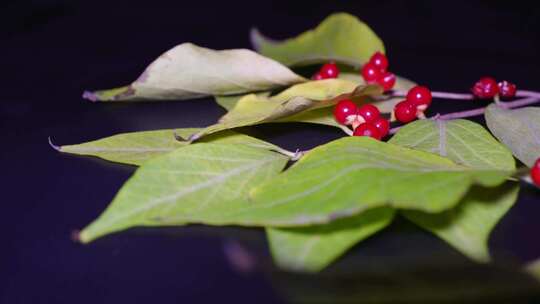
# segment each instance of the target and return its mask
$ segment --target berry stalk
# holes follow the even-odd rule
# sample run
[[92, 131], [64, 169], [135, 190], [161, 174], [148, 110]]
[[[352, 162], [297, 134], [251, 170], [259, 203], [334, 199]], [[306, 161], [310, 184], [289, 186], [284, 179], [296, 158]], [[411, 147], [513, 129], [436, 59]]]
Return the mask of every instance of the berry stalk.
[[[462, 100], [472, 100], [476, 99], [474, 95], [469, 93], [454, 93], [448, 92], [432, 91], [431, 93], [432, 97], [437, 98], [445, 99]], [[517, 90], [515, 97], [533, 97], [540, 98], [540, 92], [525, 90]], [[387, 95], [389, 97], [406, 97], [408, 91], [396, 90]]]
[[[467, 93], [453, 93], [445, 92], [431, 91], [431, 93], [432, 97], [444, 99], [468, 100], [473, 100], [474, 98], [475, 97], [471, 94]], [[408, 92], [407, 91], [395, 90], [397, 91], [392, 91], [389, 97], [406, 97]]]

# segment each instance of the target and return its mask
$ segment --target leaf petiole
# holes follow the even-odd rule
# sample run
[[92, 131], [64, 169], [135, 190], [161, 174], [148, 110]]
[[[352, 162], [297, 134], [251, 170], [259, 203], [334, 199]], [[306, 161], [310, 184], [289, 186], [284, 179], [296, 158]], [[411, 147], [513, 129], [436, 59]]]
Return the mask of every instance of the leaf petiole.
[[298, 149], [294, 152], [278, 147], [275, 148], [271, 150], [289, 157], [291, 161], [296, 161], [300, 159], [303, 155], [309, 151], [310, 150], [305, 150], [303, 151]]

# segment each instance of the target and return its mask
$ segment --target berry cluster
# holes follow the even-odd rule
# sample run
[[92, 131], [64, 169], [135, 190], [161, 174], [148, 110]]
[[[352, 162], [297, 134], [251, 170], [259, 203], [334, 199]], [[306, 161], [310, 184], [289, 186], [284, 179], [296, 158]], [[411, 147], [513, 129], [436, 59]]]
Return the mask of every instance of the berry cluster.
[[338, 77], [340, 72], [339, 69], [336, 64], [332, 61], [323, 65], [318, 72], [313, 75], [312, 78], [314, 80], [321, 80], [325, 79], [336, 78]]
[[343, 99], [336, 104], [334, 111], [334, 116], [337, 122], [344, 125], [352, 125], [353, 129], [354, 129], [353, 136], [368, 136], [380, 140], [388, 134], [390, 127], [389, 121], [381, 116], [378, 108], [371, 104], [365, 104], [359, 107], [352, 101], [348, 99]]
[[540, 187], [540, 157], [535, 163], [531, 170], [530, 175], [533, 182], [536, 186]]
[[387, 91], [393, 88], [396, 82], [396, 76], [392, 73], [387, 70], [389, 65], [388, 59], [385, 55], [380, 52], [375, 52], [371, 57], [368, 63], [367, 63], [362, 67], [361, 74], [367, 84], [378, 84], [383, 87], [384, 91]]
[[406, 99], [396, 104], [394, 108], [394, 115], [397, 120], [403, 123], [407, 123], [412, 121], [417, 118], [425, 118], [424, 113], [430, 105], [432, 100], [432, 96], [431, 92], [427, 87], [421, 86], [415, 86], [409, 90], [406, 96]]
[[477, 81], [471, 89], [474, 96], [480, 99], [488, 99], [493, 98], [498, 95], [500, 97], [506, 99], [510, 99], [515, 97], [517, 89], [516, 85], [512, 83], [505, 80], [497, 83], [495, 79], [491, 77], [483, 77]]

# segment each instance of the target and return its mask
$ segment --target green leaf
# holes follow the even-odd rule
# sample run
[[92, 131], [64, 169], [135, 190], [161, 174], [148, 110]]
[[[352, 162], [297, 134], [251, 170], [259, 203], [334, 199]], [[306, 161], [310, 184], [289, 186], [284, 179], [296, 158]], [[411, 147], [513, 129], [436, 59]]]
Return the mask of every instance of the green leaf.
[[267, 234], [270, 247], [274, 260], [278, 266], [290, 270], [308, 272], [316, 272], [321, 270], [338, 258], [358, 242], [374, 234], [389, 225], [394, 217], [395, 211], [390, 208], [378, 208], [366, 212], [360, 215], [338, 220], [328, 224], [308, 227], [296, 228], [267, 228]]
[[488, 262], [490, 258], [488, 246], [489, 235], [499, 221], [513, 205], [517, 199], [520, 185], [507, 183], [498, 187], [487, 190], [481, 187], [473, 187], [462, 200], [456, 208], [437, 214], [432, 214], [416, 211], [403, 211], [404, 216], [413, 222], [436, 235], [470, 258], [480, 262]]
[[334, 107], [324, 107], [303, 112], [281, 119], [273, 121], [277, 123], [288, 122], [299, 122], [319, 124], [331, 126], [341, 128], [347, 128], [349, 127], [337, 123], [333, 115]]
[[229, 111], [236, 106], [236, 104], [241, 98], [245, 96], [246, 95], [233, 95], [229, 96], [214, 96], [214, 98], [217, 104], [224, 108], [225, 110]]
[[265, 37], [256, 29], [252, 29], [251, 34], [251, 40], [254, 47], [257, 51], [266, 56], [274, 59], [288, 66], [297, 65], [302, 65], [325, 62], [332, 60], [342, 63], [354, 66], [359, 66], [368, 61], [372, 54], [378, 51], [384, 52], [384, 47], [383, 43], [377, 35], [364, 23], [354, 16], [344, 13], [336, 13], [328, 17], [319, 25], [314, 29], [301, 34], [294, 38], [288, 39], [284, 41], [276, 41]]
[[[119, 134], [97, 140], [75, 145], [52, 146], [59, 151], [67, 153], [100, 157], [103, 159], [115, 162], [136, 165], [140, 165], [152, 158], [168, 153], [185, 146], [190, 143], [186, 141], [180, 141], [175, 138], [175, 135], [184, 138], [202, 129], [195, 128], [183, 128], [185, 129], [167, 130], [160, 130], [136, 132]], [[201, 142], [205, 142], [246, 145], [252, 147], [272, 150], [278, 148], [267, 142], [242, 134], [231, 131], [225, 131], [206, 137]]]
[[235, 107], [220, 119], [219, 122], [206, 128], [190, 137], [190, 140], [194, 141], [203, 136], [223, 130], [246, 126], [270, 122], [290, 116], [302, 112], [314, 109], [331, 106], [341, 99], [346, 98], [359, 99], [362, 97], [381, 94], [381, 89], [378, 85], [362, 86], [358, 86], [354, 83], [346, 80], [333, 79], [318, 81], [311, 81], [293, 86], [277, 95], [272, 97], [262, 97], [255, 94], [246, 95], [237, 102]]
[[212, 219], [207, 219], [206, 215], [208, 211], [219, 212], [226, 210], [233, 210], [250, 204], [246, 195], [249, 189], [265, 181], [282, 170], [289, 158], [274, 152], [242, 145], [202, 143], [184, 147], [147, 162], [135, 172], [118, 193], [111, 204], [100, 217], [84, 229], [79, 236], [81, 242], [86, 243], [106, 234], [118, 231], [135, 226], [150, 226], [163, 225], [162, 217], [178, 217], [183, 219], [175, 224], [184, 224], [190, 222], [197, 222], [213, 224]]
[[389, 142], [401, 146], [438, 154], [444, 157], [447, 157], [455, 162], [472, 168], [483, 169], [497, 169], [510, 171], [515, 169], [515, 162], [510, 151], [503, 145], [498, 142], [485, 128], [478, 124], [468, 120], [459, 119], [457, 120], [435, 120], [425, 119], [410, 123], [400, 129]]
[[[216, 103], [228, 111], [232, 110], [235, 107], [239, 100], [246, 96], [245, 94], [243, 95], [238, 95], [224, 96], [222, 95], [218, 96], [214, 96]], [[271, 92], [263, 92], [256, 94], [258, 98], [264, 98], [269, 96]]]
[[513, 155], [529, 167], [533, 166], [535, 161], [540, 157], [540, 108], [536, 107], [529, 107], [512, 110], [502, 108], [496, 104], [492, 104], [486, 108], [485, 116], [486, 122], [488, 127], [493, 134], [513, 152]]
[[384, 206], [391, 206], [397, 208], [419, 210], [432, 213], [446, 210], [455, 206], [474, 183], [492, 188], [504, 182], [511, 172], [500, 170], [483, 170], [467, 168], [435, 154], [410, 149], [364, 137], [346, 137], [318, 147], [305, 154], [296, 164], [286, 171], [251, 191], [250, 195], [254, 201], [249, 208], [219, 213], [225, 222], [247, 225], [280, 226], [299, 226], [327, 222], [361, 213], [369, 209]]
[[114, 101], [163, 100], [175, 100], [188, 99], [214, 95], [227, 95], [266, 90], [274, 88], [287, 86], [307, 80], [294, 73], [286, 67], [273, 60], [246, 49], [238, 49], [218, 51], [197, 46], [190, 43], [185, 43], [177, 46], [163, 54], [150, 64], [139, 78], [129, 86], [108, 90], [84, 93], [83, 97], [95, 101]]
[[[308, 123], [321, 124], [336, 127], [343, 129], [347, 127], [336, 122], [333, 115], [333, 107], [325, 107], [303, 112], [274, 121], [272, 122], [303, 122]], [[404, 98], [392, 98], [381, 101], [373, 98], [368, 97], [362, 99], [362, 103], [371, 103], [377, 106], [382, 113], [391, 113], [396, 103], [402, 100]], [[224, 108], [229, 111], [234, 108], [239, 100], [246, 95], [239, 96], [215, 96], [216, 102]], [[405, 78], [398, 76], [395, 87], [396, 90], [400, 90], [407, 91], [416, 85], [415, 83]], [[345, 73], [341, 73], [339, 78], [353, 82], [358, 86], [365, 85], [363, 78], [359, 74]], [[267, 92], [263, 92], [256, 97], [267, 97], [269, 93]]]
[[[413, 222], [433, 233], [470, 258], [480, 262], [485, 262], [489, 260], [488, 240], [490, 233], [497, 223], [516, 201], [519, 186], [506, 184], [490, 190], [474, 186], [461, 201], [457, 207], [451, 210], [436, 214], [429, 214], [424, 212], [404, 211], [404, 215]], [[479, 124], [466, 120], [422, 120], [411, 123], [402, 128], [389, 142], [406, 147], [434, 153], [447, 157], [457, 163], [476, 169], [490, 169], [515, 170], [515, 162], [510, 151], [496, 140]]]

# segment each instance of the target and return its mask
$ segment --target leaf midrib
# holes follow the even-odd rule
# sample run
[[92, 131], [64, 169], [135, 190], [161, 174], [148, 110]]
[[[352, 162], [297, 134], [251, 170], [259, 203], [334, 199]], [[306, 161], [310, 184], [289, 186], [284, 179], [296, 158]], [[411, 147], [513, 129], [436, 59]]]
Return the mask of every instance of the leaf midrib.
[[101, 224], [106, 226], [113, 224], [139, 213], [147, 211], [159, 206], [173, 202], [183, 196], [224, 182], [229, 178], [264, 165], [276, 160], [282, 156], [276, 155], [267, 158], [262, 161], [256, 161], [247, 165], [236, 168], [224, 174], [212, 178], [200, 183], [184, 188], [176, 193], [161, 197], [148, 202], [143, 206], [133, 209], [129, 212], [124, 213], [119, 216], [110, 218]]

